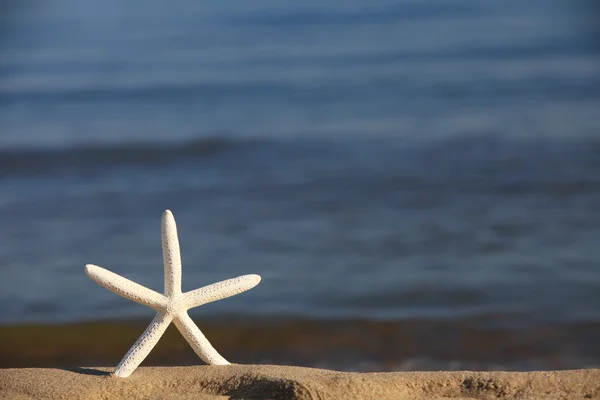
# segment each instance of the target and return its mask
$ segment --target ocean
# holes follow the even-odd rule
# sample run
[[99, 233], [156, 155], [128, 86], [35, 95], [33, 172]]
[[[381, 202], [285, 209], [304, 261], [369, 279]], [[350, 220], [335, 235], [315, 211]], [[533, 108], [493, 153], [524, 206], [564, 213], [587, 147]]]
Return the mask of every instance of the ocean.
[[[184, 291], [247, 273], [261, 274], [263, 282], [247, 293], [199, 308], [191, 315], [202, 320], [297, 321], [328, 336], [344, 325], [350, 333], [383, 340], [379, 333], [391, 324], [414, 333], [417, 362], [400, 368], [453, 368], [459, 366], [522, 368], [600, 366], [600, 34], [594, 2], [489, 0], [280, 2], [273, 1], [161, 2], [54, 0], [8, 6], [0, 16], [0, 201], [0, 324], [5, 327], [23, 324], [75, 324], [87, 321], [151, 319], [153, 312], [97, 286], [84, 273], [84, 264], [94, 263], [156, 290], [163, 290], [159, 219], [166, 208], [172, 210], [178, 224], [183, 262]], [[455, 364], [477, 358], [477, 349], [449, 355], [439, 348], [433, 356], [431, 342], [459, 340], [448, 333], [476, 335], [482, 330], [498, 334], [490, 349], [520, 331], [528, 343], [480, 364]], [[535, 357], [523, 350], [533, 343], [542, 346]], [[418, 334], [423, 326], [439, 327], [426, 337]], [[549, 348], [556, 353], [551, 360], [540, 356]], [[552, 331], [551, 345], [541, 345]]]

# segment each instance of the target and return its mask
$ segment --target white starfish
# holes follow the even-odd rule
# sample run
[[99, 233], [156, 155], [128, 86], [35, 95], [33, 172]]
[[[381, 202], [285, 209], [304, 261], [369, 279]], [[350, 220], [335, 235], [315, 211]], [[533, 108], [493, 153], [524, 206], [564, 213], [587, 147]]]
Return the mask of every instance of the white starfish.
[[225, 365], [229, 364], [212, 346], [187, 313], [189, 309], [238, 294], [254, 287], [260, 282], [261, 276], [254, 274], [246, 275], [216, 283], [185, 293], [181, 292], [181, 264], [180, 251], [175, 220], [171, 212], [167, 210], [163, 213], [161, 230], [164, 267], [164, 276], [165, 290], [163, 295], [98, 266], [88, 264], [85, 268], [86, 274], [94, 281], [117, 294], [130, 300], [147, 306], [157, 311], [157, 314], [146, 330], [130, 349], [117, 366], [114, 375], [120, 377], [128, 377], [149, 354], [171, 322], [174, 322], [181, 333], [200, 358], [208, 364], [217, 365]]

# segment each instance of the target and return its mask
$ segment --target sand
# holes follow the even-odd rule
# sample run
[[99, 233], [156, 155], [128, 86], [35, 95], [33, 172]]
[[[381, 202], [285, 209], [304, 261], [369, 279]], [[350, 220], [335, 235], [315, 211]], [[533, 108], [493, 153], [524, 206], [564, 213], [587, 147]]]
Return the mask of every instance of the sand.
[[130, 378], [117, 378], [111, 375], [112, 368], [82, 368], [64, 369], [42, 368], [0, 369], [0, 398], [15, 399], [235, 399], [442, 399], [494, 398], [523, 399], [575, 399], [600, 398], [600, 369], [539, 372], [402, 372], [376, 373], [351, 373], [299, 367], [263, 365], [232, 365], [228, 366], [146, 367], [138, 368]]

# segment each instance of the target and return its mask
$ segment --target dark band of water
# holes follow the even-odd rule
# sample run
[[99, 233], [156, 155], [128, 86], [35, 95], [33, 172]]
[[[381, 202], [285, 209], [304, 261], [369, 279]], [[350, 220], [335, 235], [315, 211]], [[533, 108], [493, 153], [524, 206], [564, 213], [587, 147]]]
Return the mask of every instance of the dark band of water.
[[[535, 370], [598, 367], [600, 356], [600, 325], [597, 321], [550, 325], [511, 321], [500, 314], [477, 318], [431, 320], [421, 319], [381, 322], [356, 319], [318, 320], [302, 318], [247, 318], [231, 315], [217, 320], [194, 319], [215, 347], [232, 362], [300, 365], [345, 370], [376, 371], [415, 370]], [[94, 322], [63, 325], [26, 325], [0, 328], [0, 367], [115, 365], [145, 328], [148, 321]], [[175, 328], [171, 326], [146, 361], [144, 365], [184, 365], [201, 363]]]

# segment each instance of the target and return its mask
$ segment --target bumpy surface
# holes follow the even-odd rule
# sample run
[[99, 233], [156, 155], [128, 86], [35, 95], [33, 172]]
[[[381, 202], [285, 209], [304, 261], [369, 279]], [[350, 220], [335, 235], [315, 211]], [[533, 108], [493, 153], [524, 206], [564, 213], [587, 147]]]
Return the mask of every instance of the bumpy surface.
[[149, 354], [172, 321], [199, 357], [208, 364], [219, 365], [230, 364], [212, 346], [187, 313], [189, 309], [243, 292], [256, 286], [261, 280], [259, 275], [251, 274], [219, 282], [185, 293], [181, 293], [181, 262], [179, 245], [175, 220], [171, 212], [167, 210], [163, 214], [161, 227], [164, 268], [165, 290], [163, 295], [98, 266], [87, 264], [85, 270], [88, 276], [102, 286], [125, 298], [152, 308], [158, 312], [156, 316], [142, 335], [130, 349], [117, 366], [114, 375], [120, 377], [128, 377]]
[[336, 399], [352, 400], [457, 399], [598, 399], [600, 395], [600, 369], [563, 371], [523, 372], [473, 372], [469, 371], [443, 372], [346, 373], [327, 370], [286, 366], [258, 365], [243, 365], [209, 366], [205, 365], [185, 367], [142, 367], [127, 381], [109, 376], [108, 368], [39, 369], [0, 369], [0, 399], [45, 399], [49, 400], [68, 399], [103, 400], [167, 399], [171, 400], [210, 399], [274, 399], [297, 400]]

